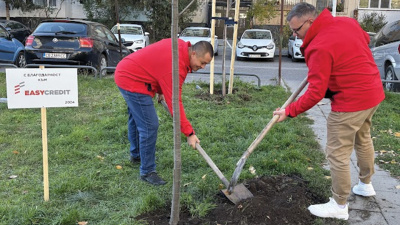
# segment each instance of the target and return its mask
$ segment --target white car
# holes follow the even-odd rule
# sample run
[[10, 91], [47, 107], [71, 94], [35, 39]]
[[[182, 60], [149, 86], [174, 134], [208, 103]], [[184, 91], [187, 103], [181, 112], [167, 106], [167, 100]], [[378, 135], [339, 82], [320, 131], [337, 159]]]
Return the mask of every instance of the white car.
[[[143, 31], [143, 27], [141, 25], [131, 24], [120, 24], [120, 30], [121, 38], [122, 38], [127, 42], [132, 42], [134, 43], [130, 46], [125, 46], [132, 52], [136, 52], [136, 51], [145, 47], [150, 44], [149, 43], [149, 33]], [[118, 30], [118, 28], [116, 24], [111, 30], [117, 38], [118, 39], [119, 39]]]
[[297, 36], [292, 36], [289, 38], [288, 45], [288, 55], [289, 59], [291, 57], [293, 62], [298, 61], [296, 60], [304, 59], [304, 55], [303, 57], [301, 50], [300, 52], [300, 48], [303, 43], [302, 39], [297, 38]]
[[[188, 27], [183, 30], [179, 36], [179, 38], [185, 41], [189, 41], [192, 45], [200, 41], [206, 41], [210, 43], [211, 43], [211, 29], [206, 27]], [[218, 55], [218, 36], [214, 35], [214, 55]]]
[[275, 44], [273, 40], [272, 34], [270, 30], [262, 29], [249, 29], [245, 30], [236, 46], [236, 59], [238, 60], [250, 58], [256, 58], [269, 59], [274, 60], [275, 48]]
[[[396, 81], [400, 80], [400, 20], [386, 24], [371, 40], [370, 46], [373, 56], [374, 60], [379, 70], [381, 78], [382, 80]], [[390, 91], [400, 91], [400, 83], [385, 82], [384, 85], [385, 88]]]

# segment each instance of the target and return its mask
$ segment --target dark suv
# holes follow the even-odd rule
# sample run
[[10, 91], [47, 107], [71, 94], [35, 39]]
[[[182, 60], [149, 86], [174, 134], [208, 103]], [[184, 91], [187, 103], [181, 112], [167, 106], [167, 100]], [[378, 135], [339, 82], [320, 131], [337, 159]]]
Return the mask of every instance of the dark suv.
[[122, 45], [122, 53], [120, 47], [116, 38], [112, 32], [102, 24], [94, 22], [78, 20], [46, 20], [39, 24], [32, 34], [27, 39], [25, 47], [27, 64], [49, 64], [72, 65], [78, 65], [93, 66], [100, 72], [103, 67], [115, 67], [121, 59], [130, 53], [128, 49]]
[[[370, 46], [375, 62], [377, 65], [382, 79], [392, 81], [399, 80], [400, 76], [400, 20], [386, 24], [373, 38], [372, 37]], [[400, 91], [400, 83], [392, 83], [388, 82], [383, 85], [387, 90], [394, 91]]]

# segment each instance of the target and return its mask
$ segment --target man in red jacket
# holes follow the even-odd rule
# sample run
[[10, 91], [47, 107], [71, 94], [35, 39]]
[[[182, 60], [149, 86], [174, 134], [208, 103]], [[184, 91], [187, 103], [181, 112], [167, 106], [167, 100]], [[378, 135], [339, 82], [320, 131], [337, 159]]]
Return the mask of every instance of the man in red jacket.
[[278, 123], [289, 117], [295, 117], [311, 108], [325, 97], [331, 98], [331, 111], [327, 120], [327, 133], [326, 156], [330, 164], [332, 183], [331, 191], [333, 196], [328, 203], [308, 206], [309, 211], [316, 216], [336, 218], [347, 220], [349, 215], [347, 200], [351, 189], [350, 164], [350, 156], [354, 148], [357, 156], [359, 169], [359, 183], [353, 187], [353, 193], [363, 196], [374, 196], [375, 192], [371, 182], [371, 178], [374, 172], [374, 149], [370, 132], [371, 120], [380, 103], [384, 98], [383, 88], [378, 70], [368, 46], [369, 36], [359, 25], [357, 21], [351, 18], [341, 17], [333, 17], [327, 9], [323, 10], [319, 16], [316, 11], [315, 7], [307, 3], [300, 3], [295, 5], [288, 15], [287, 20], [294, 34], [303, 39], [302, 52], [309, 70], [307, 79], [309, 84], [306, 92], [297, 100], [284, 109], [278, 109], [272, 114], [280, 116]]
[[[156, 172], [155, 155], [157, 134], [159, 123], [152, 99], [157, 92], [159, 100], [164, 99], [172, 113], [172, 39], [164, 39], [126, 57], [118, 64], [115, 73], [115, 81], [128, 106], [129, 119], [128, 120], [128, 138], [130, 142], [130, 159], [132, 163], [140, 163], [140, 173], [141, 179], [155, 185], [164, 185], [166, 182], [160, 178]], [[200, 142], [187, 118], [183, 107], [181, 95], [182, 87], [188, 73], [199, 69], [203, 69], [212, 59], [213, 55], [213, 49], [211, 44], [205, 41], [198, 42], [192, 46], [189, 42], [178, 39], [179, 63], [179, 100], [181, 131], [187, 137], [187, 141], [190, 146], [195, 148], [195, 144]]]

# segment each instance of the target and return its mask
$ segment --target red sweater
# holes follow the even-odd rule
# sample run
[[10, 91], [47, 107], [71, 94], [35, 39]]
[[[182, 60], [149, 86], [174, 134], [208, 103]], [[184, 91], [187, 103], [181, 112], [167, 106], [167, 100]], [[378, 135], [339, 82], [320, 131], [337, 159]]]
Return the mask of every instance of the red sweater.
[[[155, 93], [163, 94], [166, 102], [172, 115], [172, 39], [165, 39], [150, 45], [145, 48], [133, 53], [121, 60], [116, 69], [115, 74], [115, 81], [118, 87], [131, 92], [145, 94], [155, 97]], [[191, 72], [189, 56], [189, 50], [190, 42], [186, 42], [178, 38], [179, 48], [179, 98], [180, 114], [181, 132], [188, 136], [194, 131], [190, 123], [186, 117], [181, 97], [182, 85], [184, 82], [188, 73]], [[148, 84], [151, 84], [151, 91], [148, 90]]]
[[364, 110], [371, 108], [379, 104], [384, 98], [384, 92], [378, 69], [375, 63], [368, 45], [370, 40], [368, 35], [360, 26], [357, 21], [351, 18], [343, 17], [333, 17], [326, 8], [315, 20], [305, 36], [301, 50], [305, 56], [305, 60], [309, 70], [307, 79], [309, 84], [306, 92], [295, 102], [289, 105], [285, 111], [287, 115], [294, 117], [306, 111], [311, 108], [323, 99], [328, 89], [334, 94], [331, 98], [331, 102], [332, 111], [343, 112], [352, 112]]

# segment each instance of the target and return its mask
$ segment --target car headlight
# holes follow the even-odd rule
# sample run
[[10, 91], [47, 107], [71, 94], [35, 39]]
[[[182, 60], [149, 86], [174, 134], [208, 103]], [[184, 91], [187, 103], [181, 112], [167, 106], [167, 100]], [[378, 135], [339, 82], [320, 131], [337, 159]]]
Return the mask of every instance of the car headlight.
[[269, 49], [273, 49], [275, 47], [274, 43], [270, 43], [270, 44], [266, 46], [268, 50]]
[[244, 48], [244, 45], [239, 41], [237, 45], [239, 49], [240, 48]]
[[143, 42], [143, 40], [137, 40], [132, 43], [136, 44], [142, 44]]

